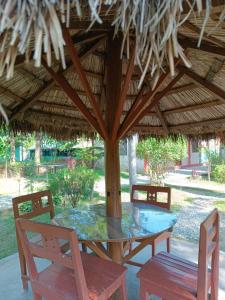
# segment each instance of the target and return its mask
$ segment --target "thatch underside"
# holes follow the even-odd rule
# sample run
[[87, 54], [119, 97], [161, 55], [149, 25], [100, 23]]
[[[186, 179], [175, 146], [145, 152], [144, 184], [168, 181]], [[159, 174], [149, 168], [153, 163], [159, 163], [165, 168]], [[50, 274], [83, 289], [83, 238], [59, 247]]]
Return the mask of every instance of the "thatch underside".
[[[156, 135], [161, 136], [182, 134], [203, 137], [216, 135], [225, 138], [225, 45], [224, 41], [225, 31], [224, 20], [216, 27], [222, 9], [220, 5], [213, 10], [206, 26], [200, 49], [197, 46], [199, 36], [205, 16], [197, 17], [191, 15], [185, 23], [178, 30], [178, 43], [184, 47], [186, 56], [191, 64], [191, 69], [186, 68], [182, 60], [175, 60], [174, 77], [170, 76], [170, 70], [165, 67], [165, 73], [159, 76], [159, 84], [151, 97], [154, 83], [150, 69], [146, 70], [146, 75], [140, 89], [139, 88], [141, 74], [139, 67], [134, 67], [120, 118], [121, 137], [137, 132], [141, 135]], [[15, 65], [14, 76], [8, 80], [4, 76], [0, 78], [0, 102], [10, 121], [11, 128], [15, 131], [29, 132], [36, 131], [44, 131], [55, 137], [67, 139], [76, 137], [81, 135], [92, 136], [96, 134], [96, 130], [87, 119], [92, 119], [94, 125], [96, 121], [96, 113], [90, 101], [90, 96], [84, 86], [79, 74], [75, 71], [68, 45], [64, 49], [67, 68], [63, 70], [59, 61], [52, 56], [51, 69], [46, 65], [42, 57], [42, 65], [37, 68], [32, 60], [24, 64], [24, 56], [18, 55], [15, 59]], [[88, 21], [83, 20], [79, 21], [76, 17], [72, 18], [71, 24], [77, 24], [69, 32], [72, 38], [73, 43], [79, 55], [83, 70], [89, 83], [92, 95], [96, 101], [104, 119], [105, 115], [105, 82], [106, 72], [105, 64], [107, 53], [108, 20], [115, 18], [112, 11], [102, 25], [93, 25], [92, 31], [86, 32], [84, 26]], [[127, 49], [124, 49], [123, 64], [123, 77], [122, 88], [126, 81], [131, 59], [127, 59]], [[122, 130], [128, 124], [127, 118], [133, 110], [139, 114], [137, 118], [135, 112], [130, 119], [135, 119], [131, 127], [127, 126], [127, 131]], [[80, 101], [78, 106], [71, 99], [71, 94], [74, 90]], [[87, 109], [88, 118], [81, 112], [84, 105]], [[69, 84], [69, 88], [65, 89], [65, 79]], [[138, 100], [142, 101], [142, 106], [137, 106]], [[56, 75], [60, 82], [56, 82]], [[130, 48], [130, 58], [132, 53]]]

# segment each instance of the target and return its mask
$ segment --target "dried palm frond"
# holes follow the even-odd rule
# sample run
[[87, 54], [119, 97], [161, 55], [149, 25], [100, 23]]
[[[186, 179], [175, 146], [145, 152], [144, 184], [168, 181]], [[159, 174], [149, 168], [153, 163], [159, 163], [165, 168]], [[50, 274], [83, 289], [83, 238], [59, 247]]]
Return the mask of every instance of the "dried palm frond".
[[3, 117], [4, 118], [7, 125], [9, 124], [9, 120], [7, 115], [1, 103], [0, 104], [0, 113]]
[[[190, 63], [185, 55], [184, 50], [179, 43], [177, 36], [178, 30], [194, 10], [194, 6], [197, 10], [197, 13], [202, 13], [204, 1], [205, 7], [205, 15], [199, 39], [199, 46], [201, 41], [205, 27], [211, 11], [211, 0], [90, 0], [86, 1], [76, 0], [0, 0], [0, 76], [6, 70], [7, 78], [11, 78], [13, 74], [15, 59], [18, 54], [25, 54], [26, 60], [30, 59], [31, 53], [34, 53], [32, 58], [35, 62], [35, 66], [40, 66], [42, 53], [45, 53], [47, 57], [47, 62], [50, 67], [52, 60], [52, 49], [56, 59], [60, 61], [65, 69], [64, 41], [62, 31], [62, 22], [69, 28], [70, 20], [70, 14], [73, 13], [82, 18], [83, 11], [89, 10], [90, 19], [91, 23], [90, 28], [95, 22], [102, 23], [101, 15], [102, 7], [106, 8], [106, 15], [113, 9], [114, 11], [114, 19], [112, 23], [115, 29], [115, 34], [122, 30], [123, 36], [123, 40], [121, 52], [122, 54], [125, 47], [129, 50], [129, 42], [130, 33], [135, 34], [137, 48], [135, 62], [139, 66], [143, 73], [139, 85], [140, 87], [148, 70], [149, 70], [155, 82], [164, 68], [168, 63], [172, 77], [175, 73], [174, 66], [174, 58], [180, 58], [186, 66], [190, 68]], [[34, 49], [31, 49], [31, 41], [34, 41]], [[221, 19], [224, 19], [224, 11], [222, 11]], [[184, 16], [184, 4], [187, 8]]]

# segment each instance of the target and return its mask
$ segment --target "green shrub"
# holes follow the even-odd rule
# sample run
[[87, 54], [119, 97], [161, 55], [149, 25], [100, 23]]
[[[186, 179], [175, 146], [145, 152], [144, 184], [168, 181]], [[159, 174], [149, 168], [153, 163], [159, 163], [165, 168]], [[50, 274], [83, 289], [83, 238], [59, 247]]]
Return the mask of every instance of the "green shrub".
[[213, 173], [213, 176], [215, 180], [221, 183], [225, 183], [225, 164], [221, 164], [223, 165], [219, 165], [215, 166]]
[[20, 203], [19, 210], [24, 213], [28, 213], [32, 211], [32, 203], [30, 201], [26, 201], [28, 202], [25, 202], [21, 204]]
[[63, 169], [59, 170], [54, 174], [49, 174], [49, 185], [48, 187], [51, 191], [53, 195], [53, 199], [56, 204], [60, 204], [64, 205], [69, 202], [72, 207], [75, 207], [79, 202], [88, 201], [92, 199], [94, 184], [98, 177], [97, 173], [90, 169], [86, 167], [82, 166], [78, 166], [73, 169]]

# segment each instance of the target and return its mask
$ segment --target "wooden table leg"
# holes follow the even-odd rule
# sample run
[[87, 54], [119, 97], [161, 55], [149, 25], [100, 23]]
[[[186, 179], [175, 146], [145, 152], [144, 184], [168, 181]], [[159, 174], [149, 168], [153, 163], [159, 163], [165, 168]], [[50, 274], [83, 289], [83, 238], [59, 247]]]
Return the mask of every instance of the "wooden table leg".
[[120, 264], [122, 264], [123, 260], [123, 243], [121, 242], [109, 242], [109, 251], [113, 262]]
[[[117, 263], [118, 264], [122, 264], [123, 260], [123, 242], [109, 242], [108, 245], [108, 249], [113, 262]], [[118, 289], [114, 294], [115, 295], [111, 296], [110, 300], [119, 300], [120, 298], [120, 293]]]

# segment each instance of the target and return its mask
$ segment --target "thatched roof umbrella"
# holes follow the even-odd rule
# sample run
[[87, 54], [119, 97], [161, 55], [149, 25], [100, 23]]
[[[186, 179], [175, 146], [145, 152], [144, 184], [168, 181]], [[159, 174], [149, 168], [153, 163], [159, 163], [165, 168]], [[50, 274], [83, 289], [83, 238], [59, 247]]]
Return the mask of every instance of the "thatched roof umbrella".
[[212, 1], [152, 0], [139, 1], [125, 0], [101, 0], [79, 1], [50, 0], [32, 1], [8, 1], [0, 1], [0, 93], [1, 111], [13, 130], [26, 132], [42, 130], [58, 138], [70, 138], [84, 134], [88, 136], [98, 132], [105, 141], [105, 148], [107, 213], [112, 216], [121, 216], [121, 210], [118, 141], [131, 132], [138, 132], [142, 135], [170, 135], [182, 134], [199, 136], [216, 135], [224, 136], [225, 126], [225, 90], [224, 83], [225, 75], [224, 58], [225, 54], [224, 1]]

